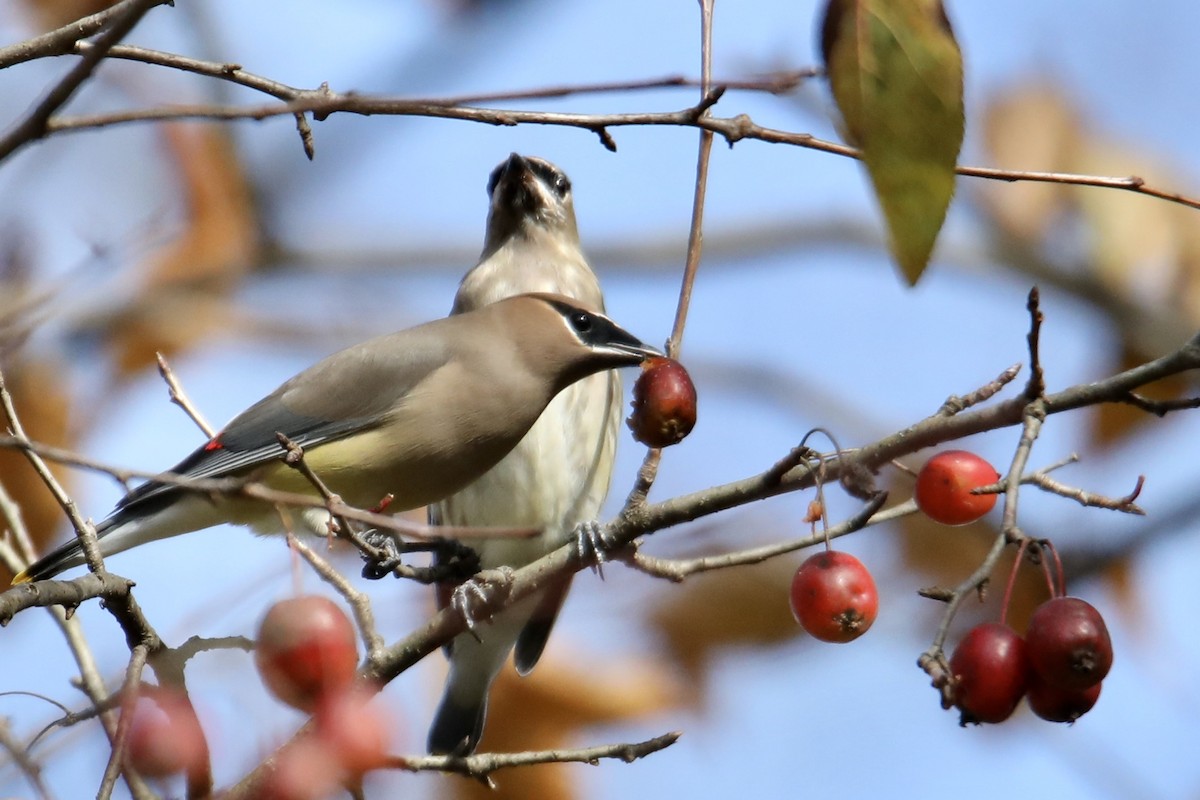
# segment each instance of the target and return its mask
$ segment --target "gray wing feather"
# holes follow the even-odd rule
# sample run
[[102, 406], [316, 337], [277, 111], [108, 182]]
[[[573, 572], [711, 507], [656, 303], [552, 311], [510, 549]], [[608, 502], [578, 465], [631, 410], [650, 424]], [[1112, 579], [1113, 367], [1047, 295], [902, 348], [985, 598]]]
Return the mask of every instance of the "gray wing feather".
[[[306, 449], [381, 425], [412, 389], [446, 362], [446, 350], [437, 336], [425, 335], [424, 326], [378, 338], [335, 353], [285, 382], [277, 390], [231, 420], [210, 442], [194, 451], [170, 471], [191, 478], [214, 478], [236, 474], [273, 462], [284, 454], [275, 434], [279, 431]], [[127, 494], [117, 505], [118, 512], [172, 491], [173, 485], [150, 481]]]

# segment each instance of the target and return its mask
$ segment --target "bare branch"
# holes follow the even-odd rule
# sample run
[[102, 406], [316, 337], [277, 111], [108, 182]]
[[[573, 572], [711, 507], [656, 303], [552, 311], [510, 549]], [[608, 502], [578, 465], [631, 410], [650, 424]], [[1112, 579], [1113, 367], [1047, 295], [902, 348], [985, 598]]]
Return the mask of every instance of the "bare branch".
[[114, 15], [105, 19], [106, 27], [96, 40], [95, 45], [49, 92], [25, 118], [0, 139], [0, 161], [22, 146], [47, 134], [51, 115], [66, 103], [92, 73], [109, 50], [129, 33], [146, 13], [167, 0], [126, 0], [118, 5]]
[[110, 798], [118, 776], [121, 772], [124, 753], [134, 709], [139, 695], [137, 689], [141, 683], [141, 677], [148, 655], [148, 650], [143, 644], [133, 647], [127, 667], [125, 681], [121, 692], [121, 712], [115, 738], [97, 795], [98, 800], [106, 800]]
[[852, 533], [867, 527], [890, 521], [917, 511], [915, 501], [909, 500], [886, 511], [878, 512], [887, 498], [887, 493], [881, 492], [851, 518], [826, 530], [801, 538], [732, 553], [691, 559], [664, 559], [648, 556], [642, 552], [636, 552], [629, 560], [630, 565], [650, 575], [680, 583], [691, 575], [714, 570], [760, 563], [769, 559]]
[[40, 800], [53, 800], [53, 796], [41, 777], [41, 767], [32, 759], [27, 754], [24, 747], [14, 738], [7, 719], [0, 717], [0, 750], [6, 753], [11, 763], [15, 765], [24, 776]]
[[[54, 30], [15, 44], [0, 48], [0, 69], [40, 58], [70, 54], [78, 41], [96, 34], [108, 27], [115, 19], [126, 13], [135, 0], [123, 0], [102, 11], [87, 16]], [[173, 0], [159, 0], [158, 5], [169, 3]]]
[[170, 399], [173, 404], [178, 405], [193, 422], [197, 425], [207, 438], [211, 439], [214, 435], [215, 429], [191, 402], [169, 365], [165, 357], [161, 352], [157, 352], [156, 356], [158, 371], [168, 386]]
[[389, 766], [414, 772], [427, 771], [451, 772], [474, 778], [484, 778], [494, 772], [505, 768], [550, 763], [582, 763], [595, 765], [600, 759], [616, 759], [629, 763], [664, 749], [674, 744], [681, 737], [681, 732], [671, 732], [651, 739], [634, 743], [602, 745], [587, 748], [511, 753], [491, 753], [477, 754], [466, 757], [439, 756], [399, 757], [392, 759]]
[[[214, 121], [261, 120], [278, 116], [312, 113], [319, 121], [339, 112], [366, 115], [417, 116], [507, 126], [527, 124], [572, 127], [594, 132], [612, 128], [636, 126], [698, 127], [723, 137], [730, 146], [746, 139], [800, 147], [849, 158], [862, 159], [859, 150], [807, 134], [757, 125], [746, 113], [731, 117], [715, 117], [702, 114], [704, 103], [680, 111], [615, 114], [582, 114], [521, 110], [503, 110], [464, 106], [449, 106], [436, 101], [381, 97], [351, 92], [339, 93], [319, 88], [315, 90], [299, 90], [295, 98], [281, 105], [269, 104], [234, 106], [214, 104], [177, 105], [86, 115], [57, 117], [46, 124], [45, 134], [106, 127], [137, 122], [185, 119]], [[992, 180], [1042, 182], [1123, 190], [1199, 209], [1200, 199], [1155, 187], [1136, 176], [1120, 177], [1013, 170], [960, 166], [956, 170], [959, 175]]]

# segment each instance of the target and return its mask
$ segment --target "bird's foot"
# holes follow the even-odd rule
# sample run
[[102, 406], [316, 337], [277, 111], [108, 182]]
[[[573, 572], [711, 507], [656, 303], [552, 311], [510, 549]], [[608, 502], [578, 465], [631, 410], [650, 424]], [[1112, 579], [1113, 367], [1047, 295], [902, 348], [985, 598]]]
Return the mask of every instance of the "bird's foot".
[[[455, 540], [441, 539], [426, 541], [404, 541], [390, 532], [371, 529], [361, 534], [361, 540], [373, 553], [365, 549], [361, 551], [363, 559], [368, 562], [361, 571], [364, 578], [376, 580], [391, 574], [398, 578], [408, 578], [426, 584], [448, 581], [459, 581], [474, 575], [480, 567], [478, 554], [472, 548]], [[403, 564], [403, 556], [420, 552], [430, 552], [434, 554], [434, 563], [426, 568]]]
[[402, 566], [404, 550], [399, 540], [388, 532], [373, 528], [360, 533], [361, 540], [376, 552], [359, 551], [363, 559], [366, 563], [362, 570], [362, 577], [371, 580], [377, 580], [394, 573], [399, 578], [398, 567]]
[[603, 578], [603, 564], [610, 561], [612, 556], [625, 548], [615, 540], [608, 528], [597, 521], [591, 520], [577, 524], [572, 534], [578, 554], [585, 564], [589, 565]]
[[501, 566], [494, 569], [484, 570], [457, 586], [451, 594], [450, 606], [462, 614], [469, 630], [473, 632], [477, 623], [487, 618], [482, 614], [489, 606], [503, 599], [511, 589], [514, 578], [514, 570], [507, 566]]

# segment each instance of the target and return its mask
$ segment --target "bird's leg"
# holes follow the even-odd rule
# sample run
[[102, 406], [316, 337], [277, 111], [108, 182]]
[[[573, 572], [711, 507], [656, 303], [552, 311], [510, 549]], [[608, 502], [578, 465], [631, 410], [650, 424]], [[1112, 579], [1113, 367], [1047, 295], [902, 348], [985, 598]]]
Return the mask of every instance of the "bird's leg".
[[[406, 541], [385, 530], [371, 529], [361, 533], [361, 540], [376, 552], [361, 551], [362, 558], [368, 562], [361, 571], [364, 578], [375, 580], [382, 578], [389, 574], [412, 579], [424, 584], [462, 580], [476, 573], [480, 567], [478, 555], [473, 549], [455, 540], [439, 539], [428, 541]], [[434, 563], [428, 567], [416, 567], [403, 564], [403, 556], [420, 552], [434, 552]]]
[[480, 612], [490, 604], [502, 600], [511, 588], [515, 572], [512, 568], [503, 565], [496, 568], [482, 571], [455, 587], [450, 598], [450, 607], [462, 614], [469, 630], [473, 632], [477, 623], [481, 621]]

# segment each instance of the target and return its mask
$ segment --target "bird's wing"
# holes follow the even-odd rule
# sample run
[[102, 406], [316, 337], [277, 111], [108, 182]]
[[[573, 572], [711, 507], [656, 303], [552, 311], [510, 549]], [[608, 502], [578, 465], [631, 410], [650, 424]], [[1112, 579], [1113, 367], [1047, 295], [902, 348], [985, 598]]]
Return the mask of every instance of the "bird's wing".
[[[234, 418], [220, 432], [174, 467], [170, 472], [190, 478], [215, 478], [239, 474], [272, 462], [285, 454], [275, 434], [282, 433], [304, 449], [312, 448], [382, 424], [402, 403], [404, 397], [446, 362], [445, 354], [435, 338], [395, 334], [335, 353], [284, 383], [281, 387]], [[172, 484], [150, 481], [135, 488], [117, 504], [118, 513], [176, 489]]]

